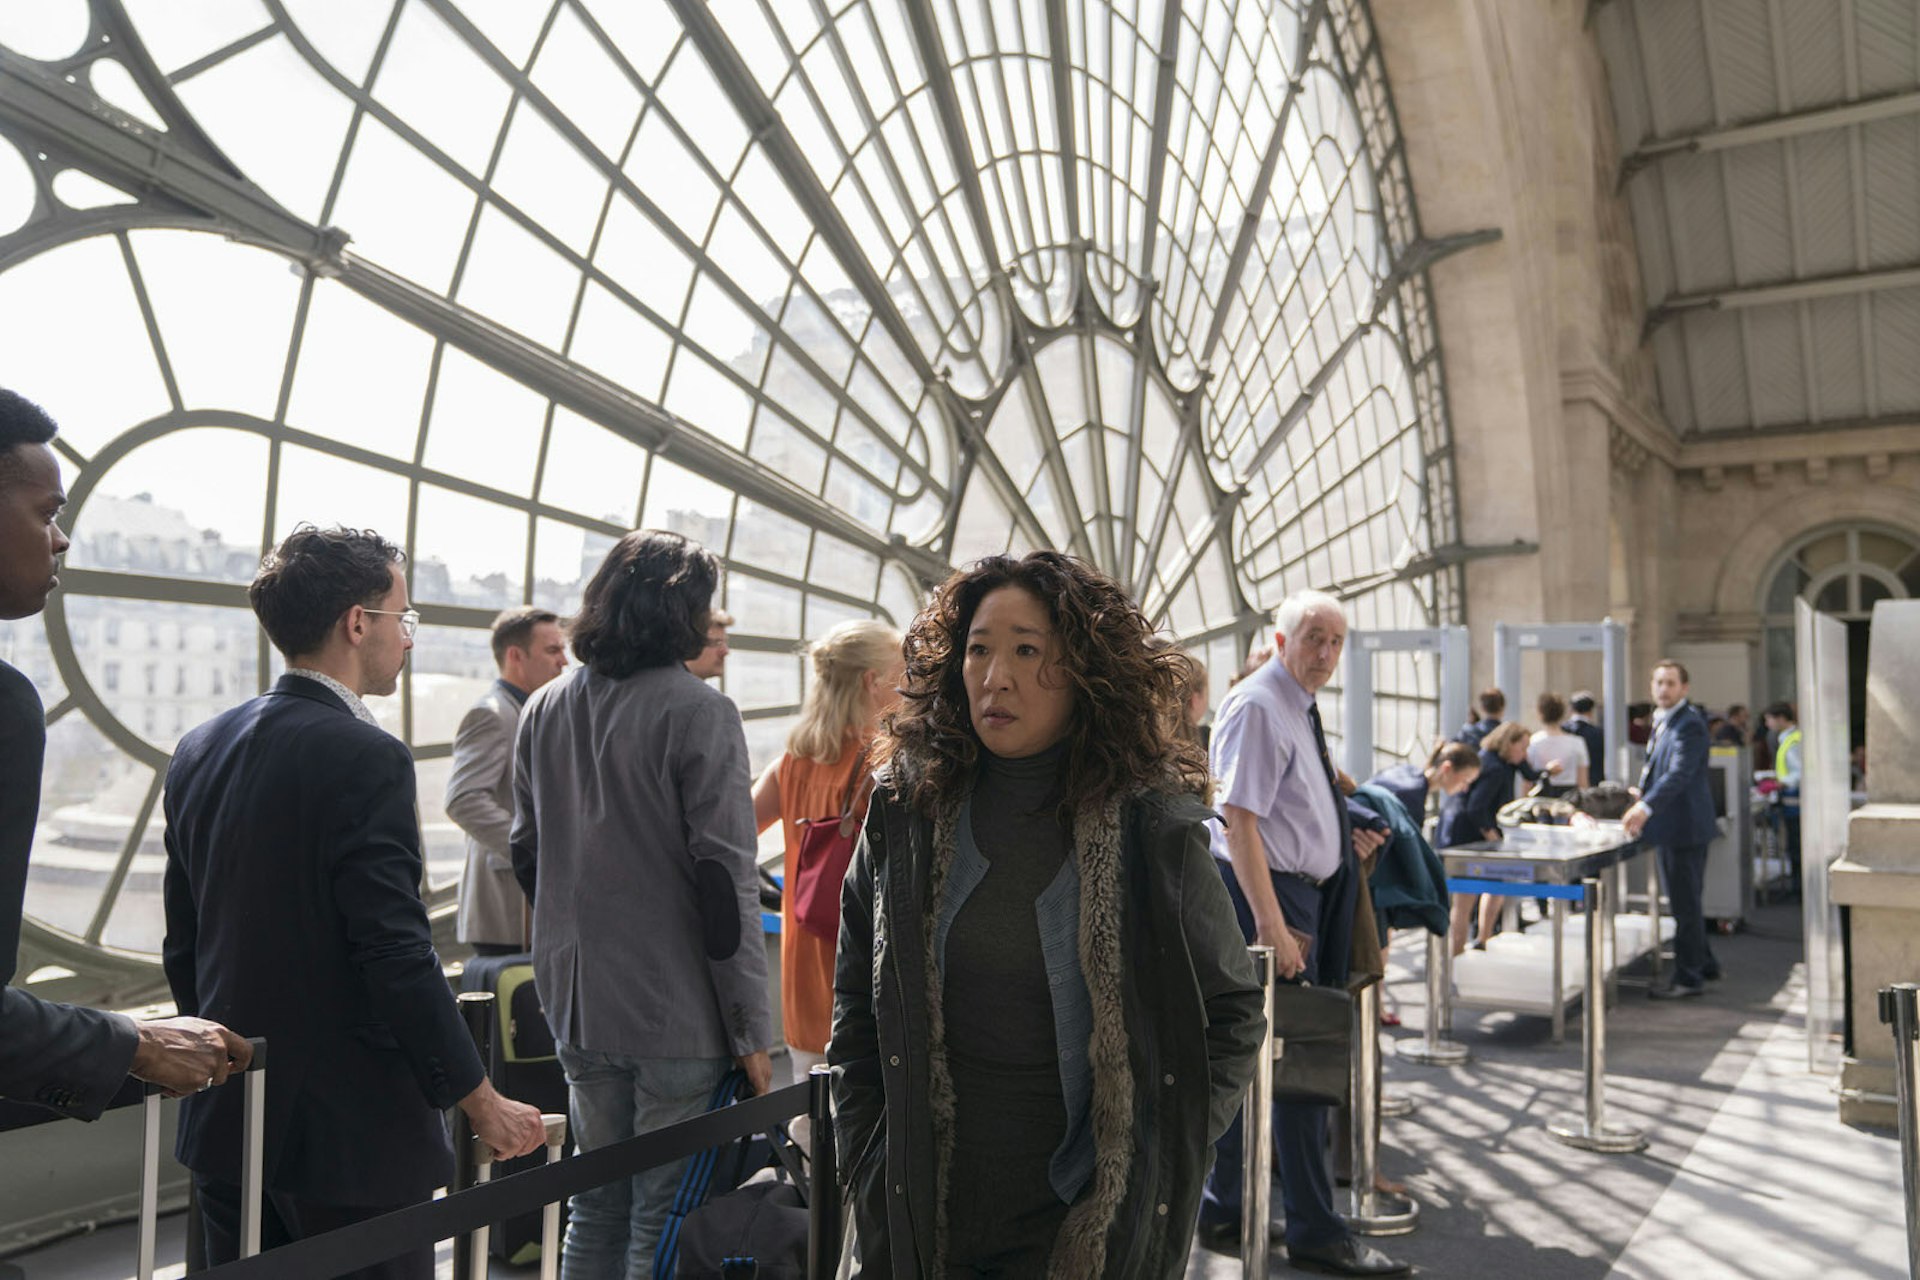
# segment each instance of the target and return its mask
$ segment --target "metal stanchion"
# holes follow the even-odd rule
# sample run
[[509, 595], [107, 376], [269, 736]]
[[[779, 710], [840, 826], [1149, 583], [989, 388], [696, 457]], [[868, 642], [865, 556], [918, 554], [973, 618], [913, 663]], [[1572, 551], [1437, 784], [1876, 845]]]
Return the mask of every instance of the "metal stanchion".
[[254, 1040], [251, 1066], [243, 1081], [243, 1094], [241, 1232], [239, 1255], [243, 1259], [260, 1254], [262, 1245], [262, 1219], [264, 1208], [264, 1145], [266, 1075], [265, 1068], [266, 1046], [263, 1040]]
[[1414, 1230], [1420, 1207], [1409, 1197], [1402, 1207], [1393, 1206], [1377, 1190], [1377, 1137], [1380, 1054], [1379, 1033], [1380, 983], [1371, 983], [1361, 989], [1355, 1001], [1355, 1026], [1350, 1073], [1351, 1156], [1351, 1185], [1346, 1220], [1355, 1233], [1370, 1236], [1402, 1235]]
[[[542, 1239], [540, 1257], [541, 1280], [558, 1280], [560, 1268], [562, 1202], [557, 1200], [544, 1206], [542, 1213]], [[542, 1114], [545, 1132], [546, 1164], [551, 1165], [561, 1160], [567, 1138], [568, 1120], [566, 1115]]]
[[1895, 1051], [1898, 1134], [1902, 1157], [1904, 1201], [1908, 1241], [1909, 1275], [1920, 1280], [1920, 1051], [1916, 1051], [1916, 1040], [1920, 1038], [1920, 986], [1904, 982], [1878, 990], [1879, 1016], [1882, 1023], [1892, 1025]]
[[1551, 1014], [1551, 1041], [1556, 1044], [1564, 1042], [1566, 1017], [1565, 1010], [1564, 936], [1567, 917], [1565, 899], [1552, 898], [1547, 910], [1547, 926], [1552, 946], [1551, 972], [1553, 987]]
[[1263, 995], [1266, 1029], [1243, 1107], [1242, 1258], [1244, 1280], [1265, 1280], [1269, 1271], [1270, 1244], [1269, 1235], [1272, 1164], [1272, 1122], [1273, 1066], [1276, 1041], [1274, 993], [1275, 967], [1273, 947], [1255, 944], [1249, 948], [1256, 978]]
[[1425, 1036], [1420, 1043], [1400, 1046], [1398, 1056], [1412, 1062], [1428, 1065], [1459, 1065], [1469, 1060], [1469, 1049], [1449, 1038], [1452, 1028], [1451, 977], [1452, 950], [1449, 936], [1428, 933], [1427, 938], [1426, 1003], [1427, 1007]]
[[831, 1100], [831, 1068], [818, 1063], [809, 1069], [809, 1125], [808, 1204], [809, 1218], [807, 1275], [810, 1280], [832, 1280], [839, 1267], [841, 1249], [842, 1206], [837, 1168], [836, 1142]]
[[137, 1250], [137, 1280], [153, 1280], [156, 1262], [158, 1199], [158, 1173], [161, 1126], [161, 1094], [148, 1091], [143, 1102], [143, 1150]]
[[1383, 1091], [1380, 1098], [1379, 1115], [1383, 1118], [1399, 1118], [1410, 1115], [1415, 1111], [1417, 1105], [1411, 1096], [1398, 1093], [1388, 1093]]
[[1608, 1127], [1605, 1114], [1605, 954], [1604, 916], [1606, 896], [1604, 879], [1588, 878], [1582, 881], [1586, 916], [1586, 976], [1582, 1017], [1585, 1106], [1582, 1120], [1550, 1124], [1550, 1135], [1569, 1146], [1600, 1153], [1629, 1153], [1645, 1149], [1648, 1140], [1642, 1131]]
[[[463, 1111], [453, 1110], [455, 1163], [452, 1192], [463, 1191], [491, 1177], [491, 1150], [479, 1140]], [[483, 1065], [491, 1063], [495, 996], [487, 992], [463, 992], [456, 997], [459, 1010], [471, 1034]], [[456, 1236], [453, 1241], [453, 1277], [457, 1280], [486, 1280], [489, 1228], [483, 1226], [469, 1235]]]
[[1661, 919], [1661, 891], [1657, 853], [1653, 847], [1645, 846], [1645, 856], [1647, 860], [1646, 878], [1647, 914], [1650, 928], [1649, 979], [1651, 984], [1658, 985], [1664, 964], [1660, 923]]

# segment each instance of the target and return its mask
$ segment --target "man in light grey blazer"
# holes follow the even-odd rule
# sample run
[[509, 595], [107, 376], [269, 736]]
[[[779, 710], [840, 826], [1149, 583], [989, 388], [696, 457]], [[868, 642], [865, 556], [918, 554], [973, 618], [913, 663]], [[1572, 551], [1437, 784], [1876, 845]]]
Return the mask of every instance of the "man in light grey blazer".
[[520, 711], [530, 694], [559, 675], [567, 664], [566, 642], [556, 613], [535, 606], [502, 611], [492, 625], [492, 650], [500, 677], [463, 717], [453, 743], [453, 766], [445, 796], [445, 812], [466, 834], [466, 860], [459, 891], [457, 938], [481, 955], [509, 954], [527, 950], [526, 898], [514, 876], [507, 843], [513, 819], [513, 747]]

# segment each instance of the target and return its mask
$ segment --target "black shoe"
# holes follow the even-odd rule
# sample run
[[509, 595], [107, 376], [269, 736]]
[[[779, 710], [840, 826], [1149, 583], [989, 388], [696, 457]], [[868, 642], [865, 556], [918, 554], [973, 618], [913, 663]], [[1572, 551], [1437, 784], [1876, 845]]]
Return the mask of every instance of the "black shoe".
[[1688, 985], [1672, 983], [1662, 986], [1649, 987], [1648, 997], [1656, 1000], [1674, 1000], [1702, 996], [1704, 988], [1700, 985]]
[[1411, 1274], [1412, 1266], [1391, 1258], [1349, 1234], [1334, 1243], [1317, 1247], [1290, 1247], [1287, 1255], [1294, 1268], [1324, 1274], [1351, 1276], [1394, 1276]]
[[[1203, 1218], [1196, 1228], [1196, 1240], [1204, 1248], [1210, 1251], [1236, 1256], [1240, 1255], [1242, 1247], [1242, 1233], [1240, 1220], [1210, 1222]], [[1276, 1249], [1284, 1247], [1284, 1225], [1275, 1223], [1269, 1223], [1269, 1248]]]
[[1706, 981], [1720, 981], [1723, 977], [1723, 973], [1720, 967], [1716, 966], [1706, 971], [1703, 975]]

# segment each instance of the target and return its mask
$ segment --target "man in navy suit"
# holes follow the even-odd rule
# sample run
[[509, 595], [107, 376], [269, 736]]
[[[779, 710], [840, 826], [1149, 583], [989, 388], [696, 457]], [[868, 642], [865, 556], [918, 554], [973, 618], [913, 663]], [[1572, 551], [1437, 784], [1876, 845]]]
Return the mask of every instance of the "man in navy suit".
[[1689, 676], [1683, 664], [1664, 658], [1653, 667], [1651, 690], [1656, 707], [1647, 763], [1636, 792], [1637, 801], [1623, 818], [1626, 834], [1658, 847], [1661, 872], [1675, 921], [1675, 964], [1671, 983], [1649, 989], [1651, 998], [1670, 999], [1700, 996], [1705, 981], [1721, 976], [1707, 938], [1703, 905], [1704, 875], [1709, 843], [1717, 832], [1709, 776], [1710, 743], [1704, 712], [1688, 700]]
[[[458, 1104], [499, 1157], [521, 1156], [544, 1142], [538, 1111], [500, 1096], [488, 1082], [433, 949], [420, 883], [423, 870], [412, 753], [378, 726], [360, 698], [393, 694], [419, 618], [409, 607], [398, 549], [371, 532], [301, 526], [269, 554], [248, 590], [253, 609], [289, 668], [272, 690], [190, 732], [179, 744], [167, 777], [164, 965], [181, 1012], [214, 1016], [273, 1045], [273, 1078], [266, 1105], [264, 1245], [286, 1243], [426, 1199], [451, 1175], [451, 1152], [442, 1110]], [[195, 1176], [212, 1265], [237, 1255], [241, 1097], [224, 1091], [189, 1099], [182, 1107], [177, 1154]], [[353, 1276], [424, 1280], [433, 1275], [433, 1249], [428, 1245]]]
[[[157, 1084], [175, 1096], [214, 1086], [250, 1060], [250, 1046], [225, 1028], [193, 1017], [137, 1023], [122, 1015], [45, 1001], [9, 985], [15, 968], [27, 875], [39, 811], [46, 732], [43, 706], [32, 682], [12, 666], [0, 661], [0, 1096], [36, 1103], [74, 1118], [94, 1120], [130, 1074]], [[58, 429], [43, 409], [13, 391], [0, 389], [0, 619], [21, 619], [40, 613], [57, 582], [58, 560], [70, 545], [57, 520], [66, 500], [59, 464], [50, 444]]]
[[1598, 703], [1591, 691], [1579, 690], [1572, 694], [1569, 700], [1571, 715], [1562, 727], [1565, 731], [1576, 734], [1587, 744], [1589, 759], [1589, 783], [1596, 785], [1607, 777], [1611, 766], [1606, 760], [1604, 731], [1593, 718]]

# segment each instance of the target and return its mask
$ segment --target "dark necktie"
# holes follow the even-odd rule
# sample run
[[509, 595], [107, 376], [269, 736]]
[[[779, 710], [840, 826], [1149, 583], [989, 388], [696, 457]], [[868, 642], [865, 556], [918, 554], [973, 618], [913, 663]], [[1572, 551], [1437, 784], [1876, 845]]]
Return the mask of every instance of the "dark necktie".
[[1336, 769], [1331, 759], [1324, 733], [1322, 719], [1316, 702], [1309, 703], [1308, 717], [1327, 781], [1332, 793], [1339, 826], [1339, 850], [1343, 863], [1352, 846], [1351, 820], [1347, 808], [1346, 797], [1339, 787]]

